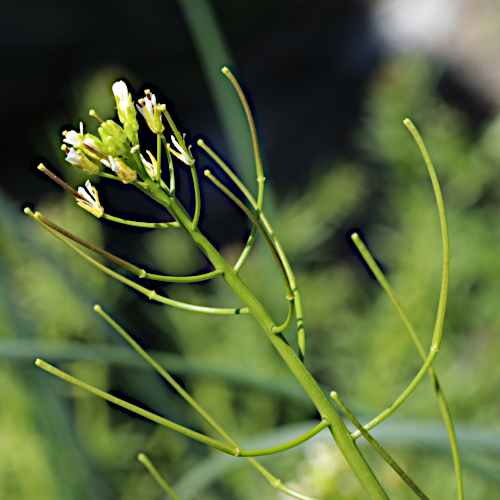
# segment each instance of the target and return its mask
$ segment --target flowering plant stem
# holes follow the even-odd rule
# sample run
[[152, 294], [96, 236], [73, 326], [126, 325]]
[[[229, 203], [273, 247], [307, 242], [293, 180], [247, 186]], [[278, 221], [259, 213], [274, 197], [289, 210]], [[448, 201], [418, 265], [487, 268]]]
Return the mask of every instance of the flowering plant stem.
[[236, 272], [225, 260], [198, 228], [193, 228], [191, 219], [177, 199], [169, 197], [154, 184], [150, 183], [150, 188], [157, 201], [165, 207], [180, 225], [188, 234], [216, 269], [222, 270], [222, 276], [228, 284], [244, 303], [262, 328], [267, 336], [299, 382], [308, 394], [315, 405], [322, 419], [328, 421], [328, 426], [334, 438], [352, 469], [367, 492], [372, 499], [383, 499], [388, 498], [386, 494], [352, 439], [339, 414], [318, 384], [281, 333], [275, 334], [272, 330], [277, 326], [268, 312], [243, 282]]

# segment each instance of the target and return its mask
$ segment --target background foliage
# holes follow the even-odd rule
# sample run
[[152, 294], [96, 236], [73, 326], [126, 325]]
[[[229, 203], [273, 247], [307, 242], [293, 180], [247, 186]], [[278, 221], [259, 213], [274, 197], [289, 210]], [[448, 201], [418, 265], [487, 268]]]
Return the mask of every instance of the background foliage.
[[[357, 125], [350, 134], [351, 152], [340, 156], [314, 147], [300, 161], [307, 174], [300, 183], [281, 182], [288, 165], [283, 164], [266, 202], [301, 285], [308, 336], [307, 365], [327, 390], [336, 389], [361, 419], [368, 419], [391, 403], [420, 366], [420, 360], [391, 305], [349, 245], [349, 231], [361, 231], [424, 339], [430, 340], [439, 291], [440, 249], [438, 220], [429, 180], [416, 147], [401, 121], [408, 115], [416, 123], [425, 139], [441, 182], [450, 225], [451, 261], [450, 297], [443, 344], [435, 365], [456, 420], [464, 467], [466, 497], [477, 499], [495, 498], [500, 490], [499, 370], [499, 282], [500, 120], [494, 118], [477, 127], [464, 112], [444, 101], [437, 89], [438, 71], [426, 58], [386, 56], [368, 81]], [[0, 422], [0, 497], [10, 500], [38, 499], [158, 499], [163, 494], [135, 457], [140, 450], [148, 453], [183, 498], [276, 498], [277, 494], [249, 469], [206, 448], [128, 414], [34, 369], [33, 358], [43, 357], [84, 380], [198, 430], [208, 429], [91, 310], [98, 302], [175, 372], [194, 396], [234, 434], [254, 448], [280, 443], [299, 435], [316, 413], [250, 317], [203, 317], [149, 303], [86, 265], [21, 215], [19, 204], [0, 192]], [[454, 498], [452, 463], [431, 385], [426, 381], [379, 431], [380, 440], [431, 498]], [[81, 237], [165, 274], [195, 273], [206, 265], [194, 246], [177, 231], [121, 231], [82, 213], [66, 195], [53, 191], [36, 204], [37, 209]], [[266, 460], [279, 477], [311, 494], [327, 498], [363, 499], [362, 493], [333, 445], [321, 436], [297, 450]], [[258, 242], [241, 275], [277, 318], [287, 314], [278, 273], [264, 245]], [[237, 257], [247, 225], [205, 185], [201, 186], [208, 201], [204, 213], [204, 229], [221, 240], [226, 258]], [[106, 117], [114, 112], [108, 88], [117, 71], [107, 65], [78, 85], [83, 97], [73, 119], [93, 107]], [[234, 299], [219, 279], [209, 284], [168, 286], [166, 292], [184, 301], [230, 305]], [[124, 190], [110, 190], [103, 202], [132, 217], [161, 216]], [[403, 484], [374, 457], [372, 461], [391, 497], [412, 498]], [[201, 132], [218, 148], [208, 121], [196, 130], [180, 115], [192, 138]], [[55, 167], [75, 186], [82, 179], [50, 153]], [[57, 111], [46, 117], [54, 149], [58, 149]], [[286, 145], [292, 153], [300, 133]], [[235, 238], [228, 235], [234, 224], [240, 224]], [[268, 112], [256, 106], [257, 121]], [[198, 153], [199, 169], [209, 162]]]

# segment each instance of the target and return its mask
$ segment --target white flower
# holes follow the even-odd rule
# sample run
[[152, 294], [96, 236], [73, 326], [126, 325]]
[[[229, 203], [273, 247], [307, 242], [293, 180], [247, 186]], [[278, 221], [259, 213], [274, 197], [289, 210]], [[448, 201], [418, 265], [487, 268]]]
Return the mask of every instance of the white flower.
[[78, 187], [78, 194], [83, 198], [76, 198], [78, 205], [99, 219], [104, 213], [104, 208], [101, 206], [96, 188], [92, 185], [88, 179], [85, 184], [86, 190], [82, 187]]
[[141, 160], [145, 168], [147, 173], [152, 180], [156, 181], [158, 168], [157, 163], [157, 161], [149, 150], [146, 150], [147, 153], [151, 160], [151, 162], [147, 161], [142, 154], [140, 154]]
[[67, 150], [67, 152], [66, 161], [72, 164], [77, 167], [84, 168], [85, 166], [81, 160], [75, 149], [72, 147]]
[[143, 116], [143, 117], [147, 119], [147, 115], [153, 117], [154, 109], [157, 105], [156, 97], [155, 94], [147, 93], [145, 99], [141, 99], [141, 105], [137, 104], [136, 106], [139, 111]]
[[165, 128], [162, 122], [162, 113], [165, 108], [164, 104], [157, 105], [156, 96], [149, 91], [150, 90], [145, 90], [146, 97], [139, 100], [139, 104], [135, 104], [137, 108], [144, 118], [152, 132], [156, 133], [163, 132]]
[[80, 122], [80, 133], [79, 133], [74, 130], [68, 131], [64, 131], [63, 134], [65, 137], [63, 141], [70, 145], [75, 147], [78, 148], [82, 147], [84, 142], [83, 128], [83, 124], [84, 123]]
[[107, 160], [103, 159], [101, 161], [104, 165], [111, 169], [120, 179], [123, 183], [127, 184], [134, 181], [137, 177], [136, 173], [121, 160], [110, 155]]
[[126, 130], [130, 129], [128, 134], [130, 142], [137, 142], [137, 138], [135, 132], [140, 128], [136, 118], [136, 110], [133, 103], [131, 94], [128, 91], [127, 85], [121, 80], [114, 83], [112, 89], [117, 105], [117, 111], [120, 122], [124, 125]]
[[70, 149], [66, 148], [67, 155], [65, 159], [68, 162], [86, 173], [90, 175], [95, 174], [99, 171], [99, 167], [93, 162], [80, 150], [75, 150], [72, 146]]
[[171, 153], [172, 153], [179, 159], [189, 166], [193, 164], [195, 160], [192, 158], [190, 156], [182, 147], [177, 141], [173, 135], [171, 135], [171, 139], [173, 143], [178, 151], [178, 152], [170, 148], [169, 149]]
[[124, 81], [120, 80], [120, 81], [114, 83], [112, 87], [112, 91], [115, 97], [118, 106], [123, 114], [125, 115], [127, 114], [127, 110], [130, 106], [129, 105], [129, 94], [127, 86]]

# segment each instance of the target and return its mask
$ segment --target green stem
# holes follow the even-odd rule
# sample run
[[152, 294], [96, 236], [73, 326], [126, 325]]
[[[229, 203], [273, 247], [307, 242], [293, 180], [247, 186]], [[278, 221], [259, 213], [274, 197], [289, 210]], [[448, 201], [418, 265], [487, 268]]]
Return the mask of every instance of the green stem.
[[[420, 355], [425, 362], [427, 354], [420, 338], [414, 328], [390, 284], [368, 249], [355, 232], [351, 237], [364, 260], [386, 293], [396, 310], [414, 343]], [[446, 399], [442, 390], [436, 374], [432, 366], [428, 369], [428, 373], [437, 396], [441, 413], [446, 426], [453, 458], [454, 465], [457, 482], [458, 499], [463, 500], [464, 496], [463, 491], [463, 484], [460, 458], [457, 440], [451, 416]]]
[[[238, 444], [210, 415], [206, 410], [193, 399], [157, 361], [153, 358], [119, 325], [110, 316], [105, 313], [99, 305], [95, 305], [94, 310], [102, 317], [135, 349], [137, 353], [151, 365], [176, 391], [206, 422], [235, 448], [241, 451], [241, 447]], [[279, 479], [274, 476], [257, 461], [249, 457], [245, 457], [248, 462], [260, 473], [267, 479], [272, 486], [294, 497], [306, 500], [315, 500], [301, 495], [293, 490], [286, 488]]]
[[[216, 270], [199, 275], [189, 276], [168, 276], [146, 272], [145, 270], [134, 265], [120, 258], [93, 245], [65, 230], [48, 219], [44, 217], [41, 213], [37, 212], [32, 216], [47, 226], [88, 249], [96, 253], [135, 274], [141, 278], [149, 279], [166, 282], [187, 283], [191, 283], [205, 281], [222, 274], [222, 270]], [[178, 222], [172, 222], [173, 227], [179, 227]]]
[[317, 434], [322, 430], [327, 427], [328, 427], [329, 423], [327, 420], [322, 420], [319, 424], [309, 431], [302, 436], [288, 443], [275, 447], [267, 449], [251, 451], [247, 450], [242, 450], [239, 454], [239, 456], [244, 457], [262, 456], [279, 453], [293, 448], [305, 442], [310, 439]]
[[198, 224], [199, 220], [201, 211], [201, 201], [199, 183], [197, 172], [194, 163], [190, 167], [192, 177], [195, 196], [195, 211], [192, 223], [192, 229], [196, 231]]
[[97, 175], [101, 177], [110, 179], [122, 182], [121, 181], [117, 176], [103, 172], [100, 171], [96, 173], [93, 175]]
[[443, 260], [442, 279], [440, 295], [437, 316], [432, 341], [432, 345], [438, 348], [441, 340], [445, 315], [447, 298], [449, 275], [449, 241], [446, 217], [442, 195], [438, 179], [435, 170], [424, 143], [419, 133], [413, 124], [408, 118], [403, 122], [412, 135], [419, 148], [429, 173], [431, 180], [437, 204], [441, 229], [443, 253]]
[[149, 459], [144, 453], [140, 453], [137, 458], [139, 462], [141, 462], [148, 470], [157, 482], [167, 494], [171, 496], [173, 500], [180, 500], [180, 498], [168, 484], [165, 480], [160, 474]]
[[149, 273], [147, 271], [143, 278], [159, 281], [165, 282], [180, 283], [192, 283], [210, 280], [215, 277], [223, 274], [222, 270], [215, 270], [210, 272], [198, 275], [190, 276], [167, 276]]
[[118, 398], [81, 381], [43, 361], [37, 358], [35, 364], [44, 370], [70, 383], [96, 395], [110, 402], [137, 414], [152, 421], [195, 440], [208, 445], [226, 453], [235, 456], [240, 451], [233, 447], [180, 425]]
[[143, 180], [147, 182], [150, 178], [146, 171], [141, 159], [140, 155], [139, 148], [137, 148], [132, 155], [137, 167], [137, 172]]
[[157, 163], [156, 182], [160, 185], [161, 179], [161, 138], [159, 134], [155, 134], [157, 135], [157, 159], [156, 157]]
[[284, 332], [291, 324], [293, 320], [294, 316], [295, 308], [295, 302], [292, 298], [292, 300], [289, 300], [289, 309], [287, 317], [285, 321], [282, 325], [278, 326], [275, 326], [272, 330], [273, 333], [276, 334]]
[[166, 108], [163, 108], [163, 113], [166, 118], [177, 141], [182, 145], [184, 142], [182, 137], [169, 113]]
[[[301, 301], [297, 281], [295, 277], [285, 253], [269, 221], [263, 212], [259, 220], [266, 229], [275, 246], [278, 255], [286, 272], [295, 297], [297, 316], [298, 337], [299, 351], [299, 356], [303, 361], [305, 354], [305, 333], [302, 309]], [[257, 210], [257, 203], [255, 199], [240, 179], [229, 167], [201, 138], [197, 143], [223, 170], [237, 186], [255, 210]]]
[[200, 313], [222, 315], [248, 314], [248, 308], [217, 308], [200, 306], [173, 300], [163, 296], [159, 296], [156, 291], [148, 289], [124, 277], [101, 264], [80, 250], [64, 238], [56, 231], [42, 222], [27, 208], [24, 212], [29, 215], [48, 231], [86, 260], [110, 276], [147, 296], [150, 300], [154, 300], [161, 303], [182, 309]]
[[369, 443], [377, 452], [396, 472], [408, 485], [413, 490], [417, 496], [423, 500], [429, 500], [428, 498], [387, 452], [385, 450], [363, 427], [354, 415], [341, 400], [336, 392], [334, 390], [330, 395], [336, 402], [351, 421], [357, 428]]
[[[430, 351], [424, 364], [417, 375], [405, 390], [392, 405], [363, 427], [368, 430], [372, 428], [386, 418], [399, 407], [402, 403], [411, 393], [423, 377], [435, 358], [439, 349], [442, 337], [444, 319], [445, 315], [447, 297], [449, 276], [449, 245], [448, 234], [444, 204], [438, 179], [426, 148], [417, 130], [409, 119], [405, 119], [404, 123], [412, 134], [420, 150], [426, 164], [432, 184], [438, 208], [442, 236], [443, 256], [443, 264], [440, 295], [433, 336]], [[365, 247], [357, 234], [353, 234], [353, 241], [361, 248]], [[360, 435], [359, 430], [352, 434], [355, 440]]]
[[[132, 338], [123, 328], [106, 313], [103, 310], [100, 305], [95, 305], [94, 310], [113, 328], [129, 343], [138, 354], [154, 368], [193, 409], [197, 412], [223, 437], [229, 441], [227, 434], [223, 430], [207, 412], [191, 397], [187, 391], [183, 389], [181, 385], [177, 383], [173, 377]], [[236, 445], [231, 443], [236, 448], [240, 448]]]
[[[438, 352], [438, 348], [432, 346], [429, 354], [425, 362], [417, 374], [412, 381], [391, 406], [387, 408], [364, 426], [365, 430], [370, 430], [384, 420], [396, 410], [409, 396], [417, 386], [425, 375], [435, 358]], [[356, 431], [351, 434], [353, 439], [356, 439], [362, 434], [358, 431]]]
[[134, 221], [123, 219], [104, 213], [102, 218], [115, 222], [122, 224], [136, 227], [151, 228], [178, 228], [179, 226], [177, 222], [161, 222], [163, 223], [157, 222], [151, 223]]
[[234, 266], [234, 270], [238, 273], [241, 268], [249, 255], [257, 234], [257, 226], [253, 225], [251, 231], [244, 248], [238, 260]]
[[34, 214], [30, 211], [25, 210], [25, 212], [39, 222], [70, 239], [108, 260], [116, 264], [134, 274], [140, 277], [144, 277], [146, 273], [144, 270], [118, 257], [95, 246], [76, 236], [57, 225], [45, 217], [38, 211]]
[[286, 296], [288, 300], [293, 300], [294, 296], [285, 270], [282, 262], [278, 255], [276, 250], [269, 236], [257, 218], [238, 198], [217, 179], [211, 174], [209, 170], [205, 170], [205, 175], [227, 196], [236, 204], [259, 229], [274, 256], [280, 270], [286, 289]]
[[164, 147], [165, 150], [167, 154], [169, 168], [170, 178], [170, 190], [171, 196], [175, 196], [175, 173], [173, 163], [172, 156], [168, 148], [168, 145], [165, 137], [163, 133], [159, 134], [162, 140]]
[[262, 210], [264, 190], [264, 184], [265, 180], [262, 162], [256, 129], [253, 117], [245, 95], [235, 77], [227, 67], [222, 68], [222, 72], [230, 81], [237, 93], [246, 115], [251, 134], [252, 142], [254, 153], [257, 176], [258, 188], [258, 193], [256, 214], [257, 220]]
[[[175, 198], [168, 206], [168, 210], [188, 233], [214, 266], [221, 269], [225, 280], [228, 284], [248, 307], [249, 311], [256, 319], [269, 339], [299, 382], [311, 398], [322, 418], [329, 422], [329, 429], [343, 454], [361, 483], [372, 500], [384, 499], [388, 498], [381, 486], [355, 444], [338, 413], [307, 369], [291, 347], [281, 334], [272, 334], [272, 328], [275, 324], [267, 311], [242, 281], [232, 268], [200, 231], [192, 231], [189, 217], [186, 212]], [[167, 207], [167, 200], [163, 206]]]

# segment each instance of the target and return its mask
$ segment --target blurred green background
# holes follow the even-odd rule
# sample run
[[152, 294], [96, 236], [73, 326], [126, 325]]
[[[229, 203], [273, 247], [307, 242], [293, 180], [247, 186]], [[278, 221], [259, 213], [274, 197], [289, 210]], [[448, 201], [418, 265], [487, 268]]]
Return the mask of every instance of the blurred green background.
[[[464, 467], [465, 494], [468, 499], [490, 499], [500, 496], [499, 360], [500, 234], [500, 124], [493, 95], [450, 71], [445, 59], [414, 51], [396, 52], [385, 44], [368, 4], [341, 2], [283, 3], [243, 2], [238, 9], [228, 1], [147, 3], [139, 16], [133, 3], [113, 4], [81, 13], [52, 1], [41, 11], [26, 1], [25, 31], [32, 44], [25, 53], [18, 38], [3, 36], [11, 49], [2, 82], [21, 93], [17, 110], [10, 98], [5, 110], [7, 156], [0, 194], [0, 499], [158, 499], [166, 497], [135, 457], [145, 451], [183, 499], [283, 498], [243, 462], [227, 457], [127, 413], [34, 368], [33, 361], [38, 356], [85, 381], [199, 431], [212, 432], [91, 309], [98, 302], [163, 363], [233, 436], [252, 449], [285, 443], [311, 427], [316, 412], [251, 317], [205, 317], [152, 304], [89, 266], [21, 213], [21, 203], [30, 202], [47, 217], [81, 237], [156, 272], [183, 275], [209, 267], [192, 243], [177, 230], [129, 231], [92, 218], [29, 166], [40, 155], [74, 187], [85, 178], [64, 165], [59, 151], [61, 126], [82, 121], [93, 127], [86, 114], [91, 107], [107, 118], [114, 115], [110, 84], [123, 76], [138, 90], [155, 84], [192, 140], [201, 134], [254, 186], [249, 138], [238, 102], [218, 69], [228, 63], [239, 73], [253, 103], [269, 174], [265, 205], [302, 287], [307, 337], [306, 365], [328, 391], [336, 389], [361, 420], [369, 419], [393, 402], [422, 363], [390, 304], [348, 242], [354, 228], [363, 234], [427, 346], [431, 338], [440, 285], [441, 251], [437, 212], [425, 166], [402, 120], [409, 116], [421, 130], [441, 181], [450, 227], [451, 265], [449, 304], [442, 347], [435, 365], [455, 420]], [[430, 498], [456, 498], [454, 475], [446, 434], [428, 379], [375, 434]], [[261, 461], [288, 485], [320, 498], [366, 498], [327, 434], [322, 434], [302, 447]], [[246, 221], [205, 182], [203, 226], [230, 262], [237, 259], [249, 227]], [[258, 241], [242, 272], [242, 277], [277, 319], [285, 316], [287, 308], [279, 274], [264, 244]], [[99, 192], [111, 214], [160, 221], [164, 215], [142, 197], [102, 182]], [[202, 304], [227, 306], [240, 305], [221, 279], [205, 284], [161, 287], [171, 297]], [[413, 498], [409, 489], [361, 443], [391, 498]], [[179, 170], [182, 198], [190, 204], [189, 179]], [[89, 40], [88, 26], [99, 26], [103, 39]], [[22, 4], [12, 11], [10, 31], [14, 32]], [[207, 158], [198, 152], [198, 167], [211, 166]], [[33, 111], [26, 124], [23, 106]], [[37, 70], [36, 50], [44, 54]], [[286, 337], [295, 343], [293, 327]]]

